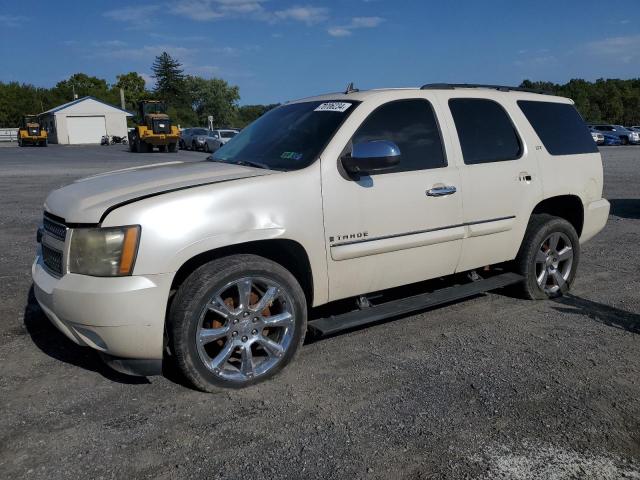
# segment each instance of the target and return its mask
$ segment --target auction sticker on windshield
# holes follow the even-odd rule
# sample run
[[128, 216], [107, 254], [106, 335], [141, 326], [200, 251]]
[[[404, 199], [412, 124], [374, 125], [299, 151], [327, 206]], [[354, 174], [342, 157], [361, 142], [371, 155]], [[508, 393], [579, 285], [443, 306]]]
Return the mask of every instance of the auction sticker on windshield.
[[343, 113], [353, 104], [346, 102], [326, 102], [328, 103], [323, 103], [316, 107], [314, 111], [320, 111], [339, 112]]

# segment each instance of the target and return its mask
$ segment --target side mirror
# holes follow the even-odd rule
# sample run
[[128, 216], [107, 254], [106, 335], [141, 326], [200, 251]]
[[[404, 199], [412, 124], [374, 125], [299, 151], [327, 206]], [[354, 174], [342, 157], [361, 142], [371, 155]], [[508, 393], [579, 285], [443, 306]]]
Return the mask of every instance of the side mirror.
[[346, 171], [350, 174], [374, 173], [391, 169], [399, 164], [401, 153], [399, 147], [394, 143], [385, 139], [354, 144], [350, 155], [342, 157], [342, 164]]

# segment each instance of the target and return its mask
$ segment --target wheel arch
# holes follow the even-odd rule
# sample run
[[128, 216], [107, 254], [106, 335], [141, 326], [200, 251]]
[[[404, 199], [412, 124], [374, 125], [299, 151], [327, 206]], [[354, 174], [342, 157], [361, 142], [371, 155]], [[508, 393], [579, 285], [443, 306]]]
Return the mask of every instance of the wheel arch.
[[532, 211], [532, 215], [544, 213], [556, 216], [567, 220], [575, 229], [579, 237], [581, 236], [584, 224], [584, 206], [580, 198], [576, 195], [561, 195], [547, 198], [539, 202]]
[[180, 286], [193, 271], [210, 261], [227, 256], [238, 254], [254, 254], [276, 262], [291, 272], [300, 284], [304, 292], [309, 306], [313, 305], [314, 285], [311, 264], [308, 254], [303, 246], [295, 240], [285, 239], [266, 239], [225, 246], [199, 253], [182, 264], [174, 276], [171, 288], [172, 292], [177, 291]]

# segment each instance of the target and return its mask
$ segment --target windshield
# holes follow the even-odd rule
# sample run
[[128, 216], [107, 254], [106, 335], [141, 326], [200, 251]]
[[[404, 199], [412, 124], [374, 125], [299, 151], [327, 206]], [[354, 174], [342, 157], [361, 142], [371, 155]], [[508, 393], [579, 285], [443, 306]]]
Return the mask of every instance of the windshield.
[[348, 102], [314, 101], [284, 105], [268, 112], [237, 134], [233, 140], [222, 147], [213, 155], [213, 160], [230, 163], [252, 163], [276, 170], [295, 170], [303, 168], [314, 162], [320, 153], [343, 122], [354, 109], [358, 102], [352, 101]]
[[223, 138], [232, 138], [239, 132], [231, 131], [221, 131], [219, 135]]
[[160, 102], [151, 102], [143, 104], [143, 111], [144, 115], [155, 114], [161, 114], [166, 112], [166, 107], [164, 103]]

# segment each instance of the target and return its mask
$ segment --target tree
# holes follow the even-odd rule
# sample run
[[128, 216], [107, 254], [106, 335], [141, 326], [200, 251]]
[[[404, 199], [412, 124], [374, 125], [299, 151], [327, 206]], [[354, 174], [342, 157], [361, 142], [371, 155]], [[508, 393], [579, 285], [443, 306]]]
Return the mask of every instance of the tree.
[[178, 60], [172, 58], [167, 52], [163, 52], [162, 54], [156, 57], [152, 66], [153, 77], [156, 79], [155, 93], [164, 100], [173, 106], [185, 100], [185, 78], [182, 66]]
[[255, 120], [263, 115], [268, 111], [280, 105], [278, 104], [272, 104], [268, 105], [246, 105], [239, 107], [236, 114], [236, 118], [233, 123], [234, 126], [241, 128], [243, 128]]
[[117, 75], [117, 81], [113, 87], [119, 95], [119, 90], [123, 88], [125, 95], [125, 100], [127, 108], [132, 111], [136, 111], [137, 102], [147, 96], [145, 79], [136, 72], [130, 72], [125, 74]]
[[102, 79], [82, 73], [74, 73], [68, 80], [64, 80], [57, 83], [53, 90], [58, 95], [63, 98], [68, 102], [74, 99], [73, 95], [75, 91], [75, 95], [79, 98], [86, 96], [93, 96], [102, 99], [111, 99], [112, 95], [109, 95], [109, 89], [106, 80]]
[[187, 90], [192, 108], [197, 115], [200, 125], [206, 125], [208, 116], [212, 116], [215, 125], [231, 125], [236, 117], [237, 103], [240, 98], [238, 86], [231, 86], [224, 80], [215, 78], [209, 79], [192, 76], [187, 76], [185, 81]]

